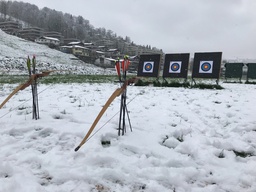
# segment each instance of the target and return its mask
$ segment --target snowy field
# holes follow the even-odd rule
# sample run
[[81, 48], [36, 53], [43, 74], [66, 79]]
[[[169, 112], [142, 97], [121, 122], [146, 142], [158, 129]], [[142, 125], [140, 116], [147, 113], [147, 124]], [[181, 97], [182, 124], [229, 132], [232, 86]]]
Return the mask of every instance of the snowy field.
[[[208, 90], [177, 88], [141, 87], [129, 86], [127, 102], [132, 126], [132, 133], [127, 121], [127, 131], [125, 136], [117, 137], [118, 115], [120, 104], [120, 98], [116, 99], [108, 109], [96, 127], [94, 132], [101, 128], [78, 152], [74, 152], [75, 147], [81, 142], [100, 110], [114, 90], [118, 88], [118, 84], [86, 84], [60, 84], [51, 86], [43, 85], [38, 86], [39, 98], [40, 120], [32, 120], [31, 95], [31, 89], [27, 88], [14, 96], [0, 111], [0, 192], [7, 192], [151, 192], [256, 192], [256, 134], [255, 101], [256, 85], [234, 84], [220, 84], [226, 89], [222, 90]], [[0, 101], [4, 100], [16, 85], [0, 85]], [[111, 141], [109, 146], [102, 145], [102, 141]]]

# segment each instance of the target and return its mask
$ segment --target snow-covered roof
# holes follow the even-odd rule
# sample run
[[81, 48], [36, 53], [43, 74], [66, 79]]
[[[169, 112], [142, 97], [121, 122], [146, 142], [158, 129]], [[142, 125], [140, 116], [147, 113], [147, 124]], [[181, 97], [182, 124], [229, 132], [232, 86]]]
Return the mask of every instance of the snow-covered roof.
[[109, 58], [105, 58], [106, 60], [113, 61], [115, 62], [116, 60], [117, 59]]
[[117, 49], [110, 49], [107, 51], [112, 52], [117, 51]]
[[59, 39], [51, 37], [45, 36], [43, 36], [38, 39], [46, 39], [56, 41], [61, 41]]
[[79, 48], [84, 49], [88, 49], [88, 48], [81, 46], [77, 45], [73, 45], [72, 48]]
[[74, 46], [60, 46], [60, 48], [72, 48]]
[[85, 46], [90, 45], [95, 45], [92, 43], [83, 43]]
[[138, 57], [138, 55], [134, 55], [136, 56], [129, 56], [129, 59], [134, 59]]
[[96, 51], [96, 53], [102, 54], [106, 54], [104, 52], [100, 51]]
[[68, 43], [68, 45], [72, 45], [83, 44], [82, 42], [72, 42]]

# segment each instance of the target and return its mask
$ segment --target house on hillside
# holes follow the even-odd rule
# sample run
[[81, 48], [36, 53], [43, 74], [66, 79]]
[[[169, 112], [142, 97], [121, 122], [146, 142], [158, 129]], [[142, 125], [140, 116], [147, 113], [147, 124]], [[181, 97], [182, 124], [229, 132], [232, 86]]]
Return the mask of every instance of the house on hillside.
[[94, 48], [94, 44], [92, 43], [86, 43], [79, 41], [71, 41], [73, 42], [69, 42], [65, 45], [70, 46], [72, 46], [77, 45], [75, 46], [80, 46], [88, 48]]
[[105, 56], [108, 57], [115, 58], [120, 56], [120, 51], [117, 49], [109, 49], [105, 52]]
[[96, 58], [92, 57], [91, 49], [87, 48], [83, 46], [75, 45], [73, 45], [72, 48], [72, 54], [74, 55], [83, 61], [87, 63], [93, 63], [95, 59]]
[[108, 68], [114, 68], [115, 64], [115, 60], [110, 58], [106, 58], [103, 56], [98, 58], [97, 58], [94, 63], [95, 64], [101, 67]]
[[72, 46], [60, 46], [60, 51], [64, 53], [70, 54], [74, 54], [72, 52]]
[[95, 51], [96, 57], [99, 57], [97, 58], [101, 57], [105, 57], [105, 52], [99, 51]]
[[44, 35], [44, 30], [41, 28], [36, 27], [32, 27], [30, 28], [24, 28], [21, 30], [19, 30], [17, 36], [18, 36], [24, 39], [32, 41], [36, 41], [34, 40]]
[[74, 42], [70, 42], [66, 45], [69, 46], [79, 46], [84, 47], [84, 43], [80, 41], [72, 41]]
[[80, 41], [76, 41], [74, 42], [70, 42], [66, 45], [62, 46], [60, 46], [60, 51], [66, 53], [72, 54], [74, 55], [85, 62], [92, 63], [94, 63], [95, 59], [96, 59], [97, 55], [94, 49], [93, 48], [94, 45], [91, 43], [84, 43]]
[[12, 21], [7, 21], [5, 22], [0, 22], [0, 29], [6, 33], [13, 35], [16, 35], [19, 30], [20, 30], [21, 26], [18, 22]]
[[44, 35], [43, 36], [54, 38], [58, 39], [60, 42], [61, 45], [64, 41], [64, 37], [60, 32], [52, 31], [47, 31], [49, 32], [44, 32]]
[[79, 42], [81, 41], [75, 38], [65, 38], [63, 41], [63, 45], [67, 45], [71, 42]]
[[72, 54], [80, 58], [84, 58], [83, 59], [91, 57], [90, 56], [90, 54], [91, 50], [85, 47], [77, 45], [68, 45], [64, 46], [60, 46], [60, 51], [66, 53]]
[[36, 43], [48, 45], [50, 47], [58, 47], [60, 44], [60, 40], [56, 38], [49, 37], [43, 36], [40, 37], [36, 39], [35, 40]]
[[109, 48], [114, 48], [115, 46], [115, 42], [114, 41], [107, 38], [103, 38], [95, 42], [95, 45], [100, 46], [105, 46]]
[[72, 48], [72, 53], [76, 56], [89, 57], [90, 55], [90, 50], [88, 48], [81, 46], [77, 45], [73, 45]]
[[91, 47], [89, 48], [94, 47], [95, 47], [94, 43], [84, 43], [85, 48], [86, 47]]

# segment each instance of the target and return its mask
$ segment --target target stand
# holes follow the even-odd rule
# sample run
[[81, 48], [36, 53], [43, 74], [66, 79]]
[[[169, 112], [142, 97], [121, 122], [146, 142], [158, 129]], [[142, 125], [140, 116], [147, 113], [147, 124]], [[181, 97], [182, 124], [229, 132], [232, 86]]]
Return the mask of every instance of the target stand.
[[[147, 86], [151, 84], [157, 85], [162, 83], [159, 80], [160, 62], [162, 55], [160, 54], [142, 54], [140, 56], [137, 73], [137, 77], [141, 78], [140, 79], [136, 84], [136, 86]], [[147, 79], [147, 81], [143, 81], [142, 79]]]
[[[166, 54], [165, 57], [163, 73], [163, 79], [164, 83], [163, 84], [164, 86], [177, 87], [186, 86], [187, 82], [188, 67], [189, 61], [189, 53], [177, 53], [173, 54]], [[167, 78], [170, 79], [172, 79], [172, 82], [170, 84], [167, 80]], [[183, 82], [179, 79], [184, 79]]]
[[191, 86], [197, 86], [197, 84], [195, 80], [196, 78], [211, 79], [216, 79], [215, 83], [216, 81], [217, 87], [219, 84], [220, 72], [221, 64], [222, 52], [208, 52], [204, 53], [195, 53], [194, 57], [194, 61], [192, 73], [192, 82]]

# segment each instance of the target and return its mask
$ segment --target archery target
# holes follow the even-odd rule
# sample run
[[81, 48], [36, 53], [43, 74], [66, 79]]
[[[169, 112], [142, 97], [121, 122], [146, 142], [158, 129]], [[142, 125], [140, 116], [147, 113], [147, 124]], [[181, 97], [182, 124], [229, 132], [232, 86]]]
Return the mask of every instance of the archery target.
[[213, 61], [200, 61], [199, 69], [199, 73], [212, 73], [213, 67]]
[[145, 63], [144, 61], [143, 69], [143, 73], [153, 73], [154, 63], [153, 61], [146, 61]]
[[171, 61], [170, 64], [169, 69], [169, 73], [181, 73], [181, 68], [182, 62], [180, 61]]

